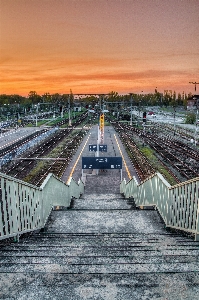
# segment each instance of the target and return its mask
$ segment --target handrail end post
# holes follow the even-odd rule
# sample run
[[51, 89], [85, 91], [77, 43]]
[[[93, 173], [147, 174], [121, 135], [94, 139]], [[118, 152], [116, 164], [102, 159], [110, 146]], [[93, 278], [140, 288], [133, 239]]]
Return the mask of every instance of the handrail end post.
[[17, 243], [19, 243], [19, 239], [20, 237], [19, 233], [16, 233], [18, 234], [13, 237], [14, 238], [14, 242]]
[[195, 235], [195, 241], [199, 241], [199, 232], [196, 232]]

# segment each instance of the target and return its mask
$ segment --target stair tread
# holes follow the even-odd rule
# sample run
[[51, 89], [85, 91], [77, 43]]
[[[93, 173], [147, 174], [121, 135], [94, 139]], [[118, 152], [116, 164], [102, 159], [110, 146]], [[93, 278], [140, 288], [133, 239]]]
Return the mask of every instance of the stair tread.
[[163, 223], [158, 215], [156, 211], [149, 211], [119, 210], [91, 211], [77, 211], [69, 210], [67, 211], [53, 211], [50, 217], [49, 221], [47, 225], [48, 230], [55, 232], [74, 232], [81, 233], [88, 232], [86, 233], [115, 232], [125, 232], [132, 233], [141, 231], [142, 233], [165, 232], [165, 227]]
[[[16, 294], [19, 299], [49, 299], [62, 300], [69, 299], [77, 300], [88, 299], [88, 294], [91, 299], [112, 299], [116, 300], [125, 299], [153, 299], [187, 299], [198, 300], [199, 289], [198, 280], [199, 277], [197, 272], [165, 273], [138, 273], [130, 274], [126, 273], [118, 274], [109, 274], [105, 273], [97, 274], [87, 274], [47, 273], [36, 273], [28, 272], [25, 274], [17, 272], [19, 273], [0, 273], [0, 279], [3, 284], [0, 293], [0, 298], [5, 299], [16, 299]], [[8, 288], [5, 287], [6, 280], [10, 283], [12, 283], [12, 286]], [[25, 288], [23, 288], [24, 282], [27, 282]], [[187, 281], [187, 285], [183, 284]]]
[[32, 263], [18, 264], [2, 264], [0, 267], [0, 271], [7, 272], [37, 272], [64, 273], [62, 272], [71, 273], [116, 273], [114, 274], [121, 273], [154, 273], [163, 272], [167, 273], [174, 272], [178, 273], [179, 272], [199, 272], [199, 262], [182, 263], [173, 262], [169, 263], [117, 263], [113, 263], [109, 264], [105, 263], [99, 264], [73, 264], [75, 265], [65, 264], [65, 265], [58, 263], [46, 264], [38, 263], [30, 264]]

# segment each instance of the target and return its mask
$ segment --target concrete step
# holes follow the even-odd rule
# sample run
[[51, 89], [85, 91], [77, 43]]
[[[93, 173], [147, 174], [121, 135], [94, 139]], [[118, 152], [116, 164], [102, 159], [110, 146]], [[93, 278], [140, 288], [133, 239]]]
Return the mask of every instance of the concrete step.
[[106, 210], [104, 209], [111, 210], [118, 209], [122, 210], [129, 209], [127, 210], [135, 209], [135, 205], [133, 200], [131, 199], [126, 199], [120, 194], [107, 194], [106, 197], [103, 195], [94, 193], [92, 194], [85, 194], [79, 199], [75, 199], [72, 204], [71, 206], [73, 209], [88, 210], [96, 210], [101, 209]]
[[117, 259], [117, 257], [110, 257], [106, 256], [103, 260], [102, 257], [94, 260], [92, 258], [88, 259], [79, 258], [76, 252], [73, 253], [77, 258], [73, 260], [71, 257], [66, 256], [61, 259], [58, 253], [58, 260], [55, 255], [52, 259], [50, 257], [37, 259], [31, 258], [20, 258], [13, 260], [9, 257], [8, 261], [4, 259], [0, 266], [0, 272], [8, 273], [9, 272], [24, 273], [31, 272], [35, 273], [39, 272], [62, 273], [68, 273], [72, 274], [80, 273], [89, 274], [102, 273], [100, 274], [108, 273], [112, 274], [131, 273], [152, 273], [150, 272], [159, 273], [169, 273], [173, 272], [177, 273], [182, 272], [199, 272], [199, 263], [198, 259], [190, 259], [190, 256], [187, 262], [185, 256], [183, 260], [165, 259], [161, 258], [157, 259], [151, 257], [151, 261], [146, 259], [145, 257], [139, 259], [137, 258], [133, 259], [129, 258], [121, 257]]
[[126, 201], [129, 199], [125, 199], [119, 192], [118, 194], [110, 193], [105, 196], [104, 194], [97, 194], [95, 193], [89, 194], [85, 193], [87, 194], [83, 194], [80, 199], [75, 199], [75, 203], [76, 202], [87, 199], [88, 200], [101, 200], [101, 201], [116, 200], [114, 201], [121, 200]]
[[82, 263], [70, 263], [68, 258], [68, 261], [64, 264], [59, 262], [53, 263], [48, 263], [42, 262], [36, 263], [3, 263], [0, 267], [0, 272], [9, 273], [9, 272], [22, 273], [32, 272], [36, 273], [41, 272], [59, 273], [78, 274], [82, 273], [87, 274], [119, 274], [124, 273], [128, 274], [141, 273], [167, 273], [192, 272], [199, 272], [199, 262], [185, 262], [183, 263], [179, 262], [147, 263], [140, 262], [136, 263], [132, 263], [122, 262], [119, 263], [115, 262], [108, 263], [104, 262], [98, 264], [93, 262], [86, 264], [87, 263], [80, 264]]
[[98, 194], [103, 194], [107, 196], [109, 194], [119, 194], [120, 192], [121, 175], [120, 170], [105, 170], [104, 172], [100, 171], [98, 175], [86, 176], [85, 190], [87, 195], [95, 193]]
[[36, 234], [25, 240], [20, 240], [19, 243], [7, 245], [0, 248], [0, 272], [53, 272], [80, 273], [114, 273], [127, 272], [131, 273], [142, 272], [189, 272], [198, 271], [199, 257], [199, 242], [195, 242], [186, 237], [170, 233], [164, 234], [155, 234], [155, 233], [144, 235], [138, 233], [136, 234], [76, 234], [77, 233], [69, 234], [56, 234], [47, 232]]
[[0, 252], [3, 251], [13, 250], [14, 251], [19, 248], [34, 247], [40, 247], [44, 246], [48, 244], [53, 247], [61, 245], [64, 247], [71, 246], [95, 246], [93, 247], [101, 246], [99, 247], [110, 246], [114, 247], [125, 246], [133, 247], [144, 246], [151, 246], [151, 245], [157, 249], [161, 247], [169, 249], [174, 247], [181, 248], [185, 249], [187, 247], [191, 248], [198, 249], [199, 243], [194, 241], [187, 237], [174, 234], [170, 233], [158, 234], [154, 233], [148, 234], [115, 233], [87, 234], [81, 234], [73, 233], [69, 234], [65, 233], [57, 233], [45, 232], [43, 233], [35, 234], [31, 236], [27, 239], [20, 239], [19, 243], [9, 244], [4, 246], [0, 248]]
[[145, 264], [149, 265], [156, 264], [170, 264], [177, 263], [186, 264], [195, 263], [199, 263], [199, 259], [198, 255], [193, 256], [192, 253], [188, 255], [182, 255], [174, 254], [170, 255], [166, 254], [161, 254], [157, 255], [153, 252], [149, 254], [145, 252], [146, 253], [134, 253], [124, 256], [121, 252], [119, 256], [114, 254], [108, 256], [104, 255], [91, 256], [87, 255], [78, 256], [66, 255], [61, 254], [57, 256], [53, 253], [42, 256], [42, 253], [38, 253], [38, 255], [34, 255], [30, 256], [24, 254], [14, 256], [0, 257], [0, 261], [1, 265], [0, 268], [0, 272], [5, 271], [5, 267], [15, 264], [16, 270], [18, 267], [18, 265], [33, 264], [46, 264], [77, 265], [100, 265], [136, 264]]
[[[158, 299], [159, 295], [165, 296], [161, 289], [167, 290], [167, 281], [173, 284], [172, 280], [177, 279], [181, 286], [186, 286], [186, 293], [193, 298], [194, 294], [189, 286], [189, 280], [194, 283], [195, 290], [199, 291], [198, 285], [199, 263], [199, 242], [195, 242], [188, 237], [176, 232], [167, 231], [157, 211], [149, 210], [138, 210], [134, 208], [131, 199], [127, 201], [119, 195], [108, 194], [107, 196], [90, 193], [89, 195], [85, 194], [81, 199], [75, 200], [71, 209], [53, 211], [44, 232], [35, 233], [25, 238], [21, 237], [19, 243], [8, 244], [0, 247], [0, 278], [3, 284], [3, 288], [0, 292], [0, 298], [14, 298], [13, 291], [17, 292], [17, 299], [35, 299], [68, 299], [114, 299], [131, 299], [132, 293], [135, 295], [135, 299], [141, 299], [140, 294], [146, 295], [143, 299]], [[153, 281], [155, 276], [157, 280]]]
[[61, 233], [139, 233], [143, 234], [156, 233], [165, 233], [165, 227], [157, 212], [158, 211], [122, 210], [103, 209], [99, 210], [69, 210], [64, 211], [54, 211], [52, 212], [47, 225], [48, 229], [48, 232]]
[[187, 299], [198, 300], [199, 288], [198, 273], [195, 272], [191, 273], [184, 272], [180, 273], [156, 273], [122, 274], [82, 274], [50, 273], [34, 273], [30, 272], [25, 274], [19, 273], [0, 273], [0, 280], [2, 283], [2, 287], [0, 290], [0, 299], [25, 299], [29, 300], [36, 299], [42, 299], [64, 300], [68, 299], [73, 300], [122, 300], [137, 299], [148, 300], [165, 299], [169, 300], [178, 299]]
[[[74, 242], [86, 244], [84, 243], [97, 243], [101, 245], [109, 243], [112, 245], [116, 244], [119, 245], [142, 243], [161, 243], [161, 245], [172, 245], [170, 244], [179, 245], [177, 244], [183, 245], [188, 244], [192, 245], [196, 247], [199, 245], [199, 242], [196, 242], [191, 238], [182, 234], [168, 231], [166, 229], [164, 233], [149, 233], [145, 234], [139, 233], [55, 233], [48, 231], [43, 230], [39, 233], [35, 233], [31, 235], [26, 239], [23, 240], [22, 244], [26, 245], [27, 242], [29, 245], [32, 240], [33, 244], [36, 240], [39, 243], [46, 243], [47, 239], [48, 240], [53, 243], [54, 241], [62, 243], [69, 243]], [[15, 247], [21, 243], [14, 243]]]
[[[156, 250], [149, 247], [143, 247], [145, 248], [137, 247], [108, 247], [101, 249], [101, 247], [73, 247], [75, 248], [69, 247], [60, 247], [59, 245], [55, 245], [55, 247], [50, 247], [50, 244], [42, 247], [33, 247], [21, 249], [19, 248], [16, 250], [7, 250], [6, 253], [0, 253], [0, 257], [4, 260], [5, 257], [10, 257], [14, 256], [19, 257], [28, 257], [32, 256], [36, 257], [39, 256], [44, 257], [56, 255], [54, 256], [75, 256], [73, 255], [82, 256], [91, 256], [95, 257], [100, 256], [98, 257], [105, 256], [124, 256], [122, 257], [131, 256], [141, 257], [150, 256], [155, 256], [153, 255], [160, 256], [162, 255], [167, 256], [175, 256], [179, 255], [186, 256], [192, 255], [195, 256], [199, 255], [198, 248], [192, 247], [183, 249], [184, 248], [169, 248], [171, 249], [166, 248], [161, 250]], [[60, 248], [59, 250], [55, 249], [59, 246]]]
[[101, 199], [83, 199], [81, 198], [77, 200], [79, 201], [75, 201], [74, 205], [70, 206], [74, 209], [81, 210], [106, 210], [104, 209], [111, 210], [115, 210], [113, 209], [120, 210], [127, 210], [134, 209], [134, 207], [130, 202], [130, 204], [125, 200], [123, 198], [119, 199], [105, 199], [107, 200]]

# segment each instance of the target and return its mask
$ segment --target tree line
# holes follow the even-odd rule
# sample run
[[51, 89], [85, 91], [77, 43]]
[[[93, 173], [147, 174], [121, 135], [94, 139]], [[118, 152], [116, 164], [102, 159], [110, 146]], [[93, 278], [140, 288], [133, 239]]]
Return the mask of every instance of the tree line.
[[70, 101], [71, 106], [75, 102], [84, 102], [87, 104], [94, 104], [98, 103], [100, 97], [102, 102], [125, 102], [132, 103], [132, 105], [156, 106], [182, 106], [186, 107], [187, 100], [190, 95], [187, 95], [183, 93], [178, 95], [174, 92], [172, 95], [168, 94], [163, 94], [158, 92], [146, 94], [137, 94], [131, 93], [133, 94], [120, 95], [116, 92], [112, 91], [107, 94], [101, 95], [103, 94], [97, 95], [86, 95], [82, 96], [74, 95], [73, 94], [71, 89], [69, 94], [62, 94], [56, 93], [52, 94], [48, 93], [44, 93], [43, 95], [39, 95], [36, 91], [30, 91], [27, 97], [15, 94], [11, 95], [4, 94], [0, 94], [0, 105], [4, 105], [8, 104], [13, 105], [17, 104], [24, 105], [29, 105], [41, 103], [67, 103]]

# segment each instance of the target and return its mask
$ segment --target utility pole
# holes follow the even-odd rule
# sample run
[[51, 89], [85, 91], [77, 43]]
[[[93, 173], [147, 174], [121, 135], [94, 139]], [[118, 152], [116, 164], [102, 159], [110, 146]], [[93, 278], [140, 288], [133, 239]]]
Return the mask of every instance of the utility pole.
[[195, 146], [197, 146], [197, 132], [198, 118], [198, 101], [196, 98], [196, 106], [197, 108], [196, 113], [196, 117], [195, 130]]
[[195, 92], [196, 90], [196, 85], [199, 84], [199, 82], [189, 82], [190, 84], [194, 84], [195, 86]]
[[174, 109], [174, 137], [175, 135], [176, 125], [176, 121], [175, 123], [176, 119], [175, 121], [176, 113], [176, 108], [175, 103], [173, 107]]
[[37, 121], [38, 109], [38, 104], [37, 102], [36, 111], [36, 128], [37, 126]]
[[70, 109], [70, 94], [68, 97], [68, 112], [69, 122], [69, 126], [71, 126], [71, 122]]
[[101, 95], [99, 95], [99, 105], [100, 113], [102, 109], [101, 96]]
[[130, 124], [132, 127], [132, 93], [130, 93], [130, 97], [131, 107], [131, 111]]

